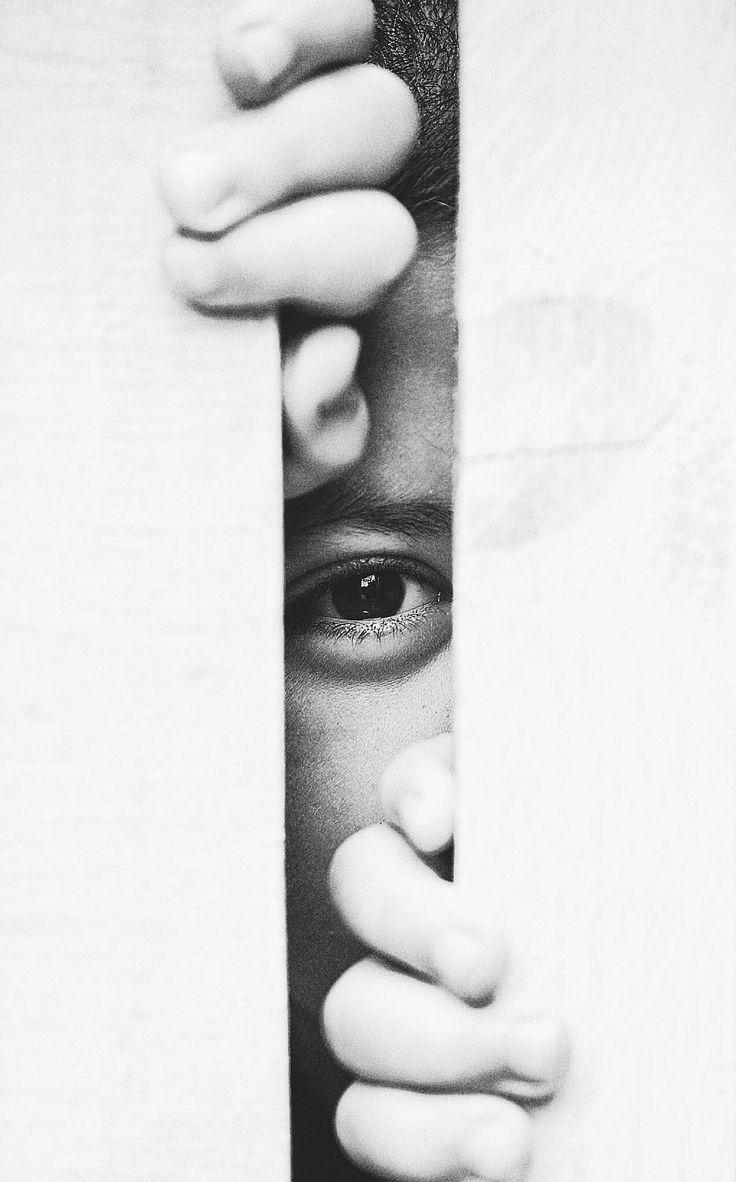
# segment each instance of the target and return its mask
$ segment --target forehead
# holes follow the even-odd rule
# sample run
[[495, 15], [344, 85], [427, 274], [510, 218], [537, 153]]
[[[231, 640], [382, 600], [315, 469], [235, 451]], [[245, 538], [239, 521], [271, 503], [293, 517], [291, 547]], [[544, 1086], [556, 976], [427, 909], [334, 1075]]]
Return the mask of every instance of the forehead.
[[456, 387], [456, 330], [453, 304], [454, 260], [451, 240], [445, 237], [424, 243], [411, 270], [363, 326], [363, 348], [359, 379], [369, 401], [372, 428], [368, 449], [359, 466], [349, 475], [350, 485], [391, 498], [419, 494], [443, 499], [451, 497], [454, 392]]

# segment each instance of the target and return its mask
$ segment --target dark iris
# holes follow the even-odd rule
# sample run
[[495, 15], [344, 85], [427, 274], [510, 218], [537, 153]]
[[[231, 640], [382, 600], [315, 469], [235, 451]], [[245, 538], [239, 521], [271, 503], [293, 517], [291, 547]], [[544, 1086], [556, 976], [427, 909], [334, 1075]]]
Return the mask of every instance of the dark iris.
[[331, 595], [335, 608], [341, 618], [352, 620], [373, 619], [393, 616], [400, 612], [406, 595], [405, 580], [401, 574], [390, 570], [363, 575], [352, 575], [335, 581], [331, 588]]

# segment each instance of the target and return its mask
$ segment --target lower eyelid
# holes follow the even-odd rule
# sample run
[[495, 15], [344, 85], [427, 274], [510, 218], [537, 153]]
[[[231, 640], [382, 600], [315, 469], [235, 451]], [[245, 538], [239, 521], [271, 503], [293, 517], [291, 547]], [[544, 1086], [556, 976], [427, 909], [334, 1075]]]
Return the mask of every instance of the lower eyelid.
[[404, 614], [371, 621], [352, 621], [330, 618], [315, 619], [287, 634], [287, 660], [326, 678], [339, 681], [382, 680], [411, 675], [439, 654], [448, 645], [451, 638], [451, 603], [445, 602], [424, 605]]
[[340, 617], [316, 617], [306, 625], [307, 630], [312, 626], [317, 630], [330, 633], [337, 638], [347, 637], [354, 635], [360, 638], [371, 636], [396, 635], [408, 631], [420, 624], [426, 614], [427, 609], [432, 609], [440, 601], [431, 601], [392, 616], [370, 618], [363, 620], [353, 620]]

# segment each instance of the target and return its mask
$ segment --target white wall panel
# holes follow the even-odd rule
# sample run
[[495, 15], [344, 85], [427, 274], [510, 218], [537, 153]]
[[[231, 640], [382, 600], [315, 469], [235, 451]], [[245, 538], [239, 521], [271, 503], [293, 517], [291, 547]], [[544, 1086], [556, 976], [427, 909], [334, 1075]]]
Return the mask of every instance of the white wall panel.
[[458, 879], [510, 933], [515, 967], [499, 1002], [559, 1007], [568, 1019], [574, 1054], [568, 1086], [539, 1121], [538, 1182], [732, 1181], [735, 1173], [736, 713], [734, 695], [734, 391], [736, 384], [736, 41], [731, 0], [563, 0], [465, 1], [461, 4], [463, 132], [459, 299], [461, 366], [457, 548], [457, 733], [462, 795], [458, 843]]
[[210, 66], [217, 6], [203, 0], [99, 3], [89, 0], [5, 0], [0, 15], [0, 137], [3, 141], [0, 317], [0, 1177], [28, 1182], [230, 1182], [287, 1177], [286, 1003], [283, 898], [280, 427], [276, 341], [274, 324], [206, 319], [179, 307], [165, 290], [157, 259], [165, 222], [155, 189], [155, 159], [170, 137], [202, 122], [226, 102]]

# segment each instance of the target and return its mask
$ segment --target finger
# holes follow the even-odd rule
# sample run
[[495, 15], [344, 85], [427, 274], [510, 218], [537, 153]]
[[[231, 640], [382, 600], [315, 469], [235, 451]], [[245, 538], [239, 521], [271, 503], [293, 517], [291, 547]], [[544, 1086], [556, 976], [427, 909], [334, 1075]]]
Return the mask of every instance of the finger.
[[359, 1167], [380, 1177], [409, 1182], [519, 1182], [525, 1177], [531, 1158], [531, 1120], [518, 1106], [498, 1097], [471, 1095], [433, 1095], [356, 1083], [346, 1091], [338, 1104], [335, 1121], [337, 1138], [345, 1152]]
[[438, 982], [456, 995], [471, 1001], [484, 1001], [496, 991], [508, 959], [505, 940], [476, 920], [469, 922], [459, 909], [456, 892], [423, 863], [394, 829], [387, 825], [375, 825], [356, 832], [338, 847], [330, 866], [330, 887], [333, 900], [343, 920], [361, 942], [382, 956], [388, 957]]
[[358, 460], [364, 448], [369, 428], [369, 418], [366, 400], [354, 377], [360, 346], [358, 332], [345, 325], [326, 325], [289, 344], [286, 348], [282, 376], [285, 441], [284, 494], [287, 499], [302, 495], [335, 477]]
[[395, 74], [371, 65], [360, 65], [312, 80], [265, 107], [241, 113], [198, 131], [165, 155], [160, 168], [161, 191], [177, 225], [198, 233], [219, 233], [262, 210], [304, 194], [339, 188], [369, 188], [382, 186], [404, 163], [416, 138], [419, 124], [416, 104], [407, 86]]
[[514, 1096], [533, 1101], [549, 1098], [557, 1088], [567, 1065], [567, 1049], [560, 1023], [542, 1014], [516, 1012], [495, 1003], [481, 1008], [469, 1006], [435, 985], [400, 972], [374, 959], [364, 959], [346, 971], [328, 993], [323, 1010], [324, 1035], [333, 1054], [347, 1070], [365, 1080], [403, 1086], [445, 1090], [512, 1091]]
[[[253, 218], [218, 240], [205, 241], [174, 234], [165, 246], [164, 265], [174, 290], [186, 301], [203, 308], [252, 310], [289, 302], [322, 314], [351, 317], [368, 311], [407, 268], [416, 251], [417, 233], [413, 220], [401, 204], [387, 194], [379, 191], [357, 191], [327, 194], [303, 200]], [[335, 242], [341, 243], [339, 259], [335, 251]]]
[[447, 734], [416, 743], [402, 751], [390, 764], [381, 781], [381, 799], [387, 819], [400, 827], [414, 846], [424, 854], [443, 850], [453, 838], [454, 805], [454, 779], [452, 769], [452, 737]]
[[247, 106], [264, 102], [285, 88], [330, 66], [366, 58], [373, 39], [374, 10], [371, 0], [240, 0], [226, 14], [218, 41], [217, 56], [222, 75], [237, 102]]

